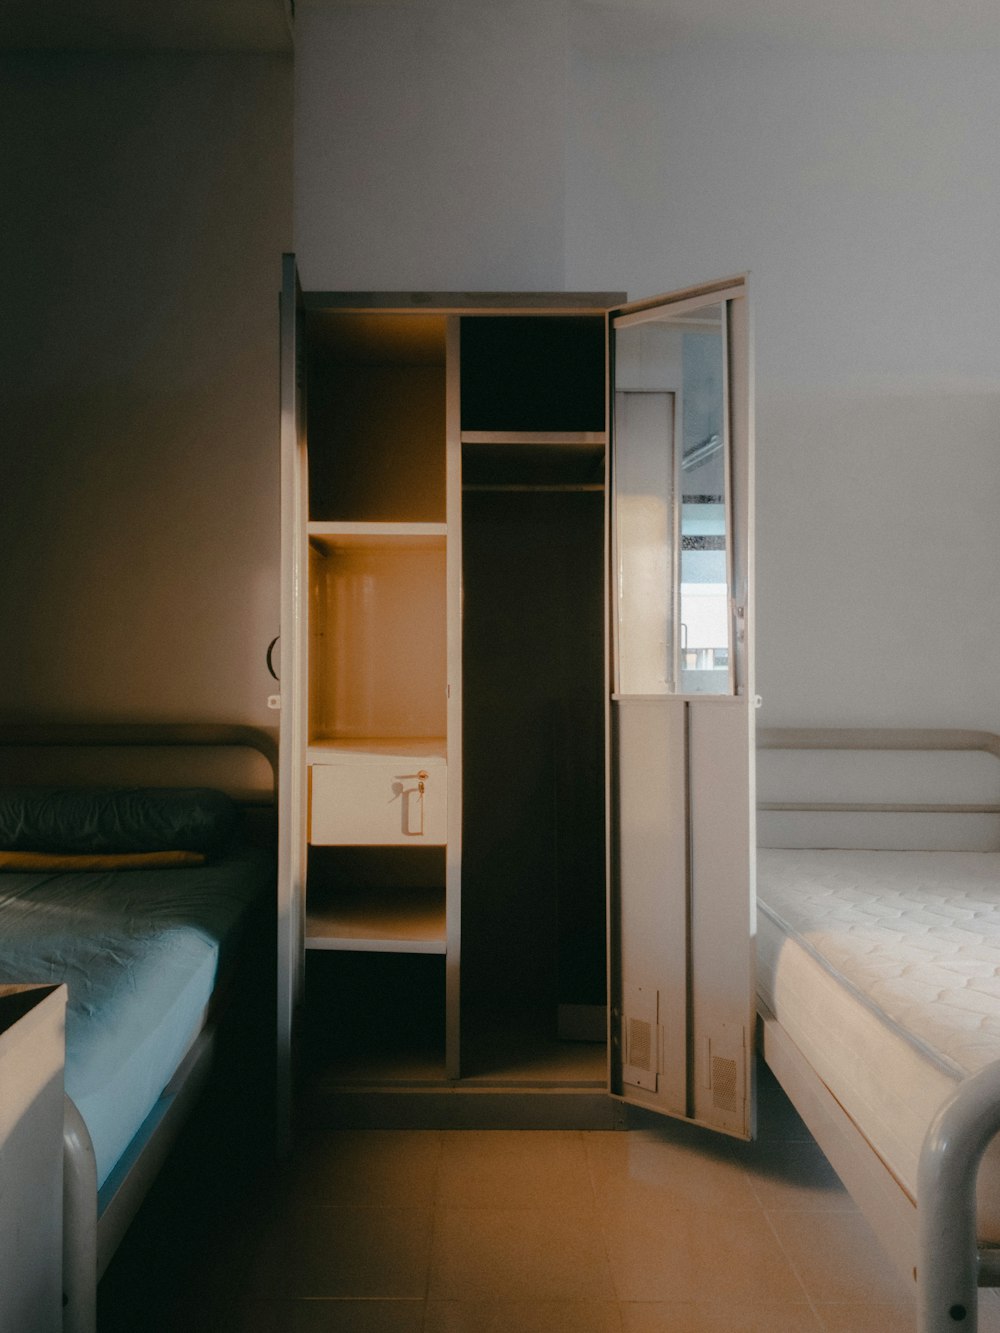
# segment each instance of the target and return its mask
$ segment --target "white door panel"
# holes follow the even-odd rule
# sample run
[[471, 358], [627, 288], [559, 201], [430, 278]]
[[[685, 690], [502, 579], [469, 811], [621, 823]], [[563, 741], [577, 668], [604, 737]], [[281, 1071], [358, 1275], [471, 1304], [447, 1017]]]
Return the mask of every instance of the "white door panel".
[[698, 700], [688, 703], [689, 749], [691, 916], [690, 964], [692, 993], [693, 1115], [696, 1120], [741, 1133], [747, 1118], [748, 1058], [754, 997], [750, 944], [750, 844], [748, 711], [744, 699]]
[[745, 286], [732, 281], [619, 311], [611, 316], [614, 414], [611, 440], [612, 658], [612, 908], [611, 912], [612, 1090], [630, 1102], [746, 1137], [752, 1124], [751, 1055], [753, 1026], [752, 917], [752, 715], [750, 486], [749, 357]]
[[[687, 799], [685, 788], [685, 710], [682, 700], [670, 699], [624, 699], [614, 705], [615, 821], [615, 856], [617, 867], [613, 914], [619, 932], [615, 953], [620, 962], [620, 1000], [614, 1003], [613, 1039], [621, 1046], [622, 1082], [644, 1089], [641, 1100], [678, 1115], [686, 1115], [688, 877], [686, 851]], [[655, 1065], [630, 1059], [637, 1045], [641, 1047], [642, 1024], [650, 1024], [648, 1043]]]

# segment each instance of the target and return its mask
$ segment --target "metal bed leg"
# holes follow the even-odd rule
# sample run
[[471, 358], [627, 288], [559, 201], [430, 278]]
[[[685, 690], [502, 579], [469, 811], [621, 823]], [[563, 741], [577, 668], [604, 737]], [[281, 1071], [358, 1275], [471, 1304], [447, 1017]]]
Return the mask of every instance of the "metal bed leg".
[[95, 1154], [89, 1132], [74, 1102], [67, 1096], [65, 1100], [63, 1200], [63, 1253], [64, 1333], [96, 1333], [97, 1263], [97, 1178]]
[[992, 1285], [997, 1277], [993, 1251], [986, 1249], [980, 1254], [976, 1233], [976, 1181], [981, 1156], [1000, 1128], [1000, 1060], [964, 1080], [940, 1109], [926, 1135], [919, 1162], [917, 1195], [919, 1238], [918, 1265], [918, 1333], [976, 1333], [979, 1284]]

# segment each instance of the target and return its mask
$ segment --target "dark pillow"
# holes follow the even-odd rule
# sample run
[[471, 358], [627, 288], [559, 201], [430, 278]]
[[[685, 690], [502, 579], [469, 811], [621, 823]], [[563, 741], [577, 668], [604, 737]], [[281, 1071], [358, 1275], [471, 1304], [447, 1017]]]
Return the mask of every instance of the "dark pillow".
[[225, 793], [205, 788], [84, 788], [0, 787], [0, 848], [5, 850], [71, 854], [136, 853], [182, 850], [209, 854], [219, 851], [234, 833], [238, 820], [238, 808]]

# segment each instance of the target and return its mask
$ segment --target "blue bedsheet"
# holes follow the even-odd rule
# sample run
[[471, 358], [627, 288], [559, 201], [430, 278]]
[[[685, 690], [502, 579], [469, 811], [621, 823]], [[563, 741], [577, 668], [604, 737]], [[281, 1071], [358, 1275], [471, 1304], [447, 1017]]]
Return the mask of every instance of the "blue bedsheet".
[[0, 875], [0, 982], [64, 982], [68, 984], [66, 1090], [80, 1111], [94, 1142], [100, 1187], [157, 1100], [202, 1024], [221, 963], [234, 950], [251, 905], [274, 886], [273, 859], [253, 849], [244, 849], [203, 867], [161, 870]]

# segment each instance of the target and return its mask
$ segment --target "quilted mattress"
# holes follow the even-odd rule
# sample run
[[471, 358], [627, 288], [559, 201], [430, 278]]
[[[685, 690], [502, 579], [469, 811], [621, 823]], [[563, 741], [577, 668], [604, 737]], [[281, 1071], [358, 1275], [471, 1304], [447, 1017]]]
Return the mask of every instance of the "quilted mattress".
[[[758, 855], [758, 991], [766, 1004], [910, 1194], [914, 1194], [920, 1148], [931, 1118], [958, 1081], [1000, 1056], [1000, 853], [762, 849]], [[994, 1144], [986, 1158], [990, 1184], [979, 1189], [982, 1221], [991, 1236], [1000, 1234], [1000, 1146]]]

